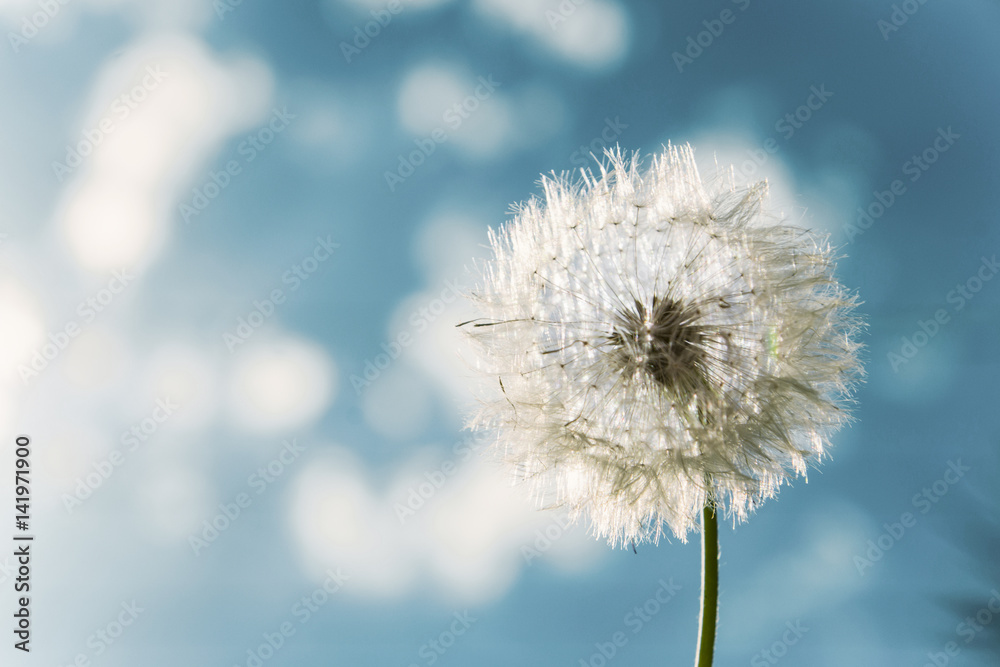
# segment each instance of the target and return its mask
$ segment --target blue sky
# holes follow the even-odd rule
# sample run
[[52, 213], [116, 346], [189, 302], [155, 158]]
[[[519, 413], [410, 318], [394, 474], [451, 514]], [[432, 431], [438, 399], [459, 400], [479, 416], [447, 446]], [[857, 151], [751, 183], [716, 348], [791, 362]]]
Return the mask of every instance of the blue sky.
[[[998, 144], [1000, 6], [993, 2], [716, 2], [708, 5], [602, 0], [331, 0], [320, 2], [2, 0], [0, 72], [0, 419], [7, 440], [28, 433], [33, 443], [33, 651], [29, 659], [4, 646], [4, 664], [203, 665], [381, 665], [629, 665], [690, 662], [697, 628], [699, 557], [697, 541], [614, 551], [557, 515], [533, 510], [462, 426], [471, 381], [452, 325], [470, 317], [459, 293], [471, 264], [513, 204], [536, 193], [539, 174], [579, 169], [609, 145], [651, 154], [668, 142], [693, 144], [703, 173], [731, 164], [742, 183], [768, 179], [774, 207], [799, 224], [827, 233], [840, 250], [839, 277], [865, 301], [868, 381], [858, 393], [857, 424], [837, 435], [830, 460], [768, 503], [744, 526], [723, 526], [719, 664], [900, 665], [997, 663], [997, 544], [997, 354]], [[0, 608], [13, 614], [11, 561], [0, 558]], [[4, 474], [0, 496], [13, 506], [12, 475]], [[612, 659], [600, 654], [622, 632]]]

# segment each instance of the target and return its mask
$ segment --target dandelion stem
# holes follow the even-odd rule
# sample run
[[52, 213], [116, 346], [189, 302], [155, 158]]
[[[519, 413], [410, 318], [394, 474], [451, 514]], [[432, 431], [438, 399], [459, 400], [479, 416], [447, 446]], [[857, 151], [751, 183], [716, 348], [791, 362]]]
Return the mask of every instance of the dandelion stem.
[[701, 611], [699, 623], [699, 641], [695, 667], [712, 667], [718, 610], [718, 568], [719, 554], [718, 527], [714, 503], [710, 503], [703, 509], [702, 522], [702, 551], [703, 557], [701, 591]]

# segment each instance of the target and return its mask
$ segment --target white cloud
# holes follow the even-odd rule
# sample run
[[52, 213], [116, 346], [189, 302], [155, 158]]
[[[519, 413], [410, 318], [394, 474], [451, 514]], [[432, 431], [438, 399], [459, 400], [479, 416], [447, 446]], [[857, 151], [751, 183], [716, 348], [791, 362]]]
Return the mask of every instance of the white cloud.
[[0, 328], [0, 428], [9, 433], [21, 427], [16, 425], [23, 387], [17, 368], [22, 364], [29, 364], [32, 353], [42, 347], [48, 340], [40, 305], [36, 297], [16, 280], [3, 275], [0, 279]]
[[271, 81], [268, 69], [250, 58], [221, 62], [198, 40], [178, 35], [142, 38], [126, 49], [124, 55], [109, 60], [95, 79], [79, 131], [75, 133], [69, 144], [83, 157], [72, 173], [57, 210], [56, 220], [74, 258], [83, 267], [98, 273], [123, 268], [143, 268], [151, 262], [168, 237], [169, 224], [178, 218], [175, 197], [188, 195], [186, 189], [226, 138], [261, 121], [270, 98]]
[[307, 571], [320, 579], [327, 568], [342, 567], [351, 578], [350, 589], [357, 593], [382, 596], [395, 594], [411, 586], [415, 575], [415, 564], [404, 551], [400, 534], [394, 525], [395, 519], [368, 487], [365, 472], [352, 455], [343, 450], [338, 450], [310, 463], [294, 482], [291, 523]]
[[861, 187], [869, 180], [865, 174], [866, 165], [878, 156], [878, 148], [864, 132], [848, 124], [813, 121], [819, 125], [809, 127], [809, 133], [820, 133], [819, 147], [814, 152], [819, 164], [814, 172], [791, 171], [786, 160], [804, 125], [790, 124], [772, 99], [756, 88], [745, 86], [729, 86], [714, 94], [697, 112], [704, 120], [702, 126], [690, 140], [703, 177], [710, 177], [720, 168], [734, 167], [736, 185], [750, 184], [763, 180], [768, 180], [772, 209], [783, 211], [793, 224], [830, 234], [834, 243], [844, 243], [844, 226], [856, 217], [855, 211], [863, 194]]
[[390, 318], [388, 340], [397, 340], [401, 332], [409, 334], [412, 341], [398, 361], [421, 375], [438, 391], [458, 424], [460, 416], [455, 408], [471, 406], [474, 394], [471, 389], [473, 383], [480, 381], [467, 362], [472, 357], [466, 330], [457, 328], [457, 324], [474, 318], [478, 314], [464, 295], [474, 274], [466, 270], [476, 261], [489, 257], [487, 225], [473, 215], [448, 207], [444, 207], [429, 218], [415, 236], [412, 253], [417, 264], [423, 269], [425, 287], [402, 300]]
[[[426, 536], [427, 562], [443, 589], [441, 596], [468, 603], [481, 603], [501, 596], [516, 579], [523, 568], [545, 562], [565, 569], [578, 570], [592, 566], [608, 546], [587, 536], [583, 525], [572, 525], [557, 513], [537, 511], [521, 489], [513, 488], [505, 472], [492, 464], [473, 459], [457, 473], [454, 479], [431, 501], [423, 515], [418, 514], [411, 530]], [[412, 480], [414, 484], [425, 480], [419, 477]]]
[[487, 18], [501, 21], [513, 29], [531, 38], [548, 51], [570, 63], [586, 69], [598, 70], [618, 65], [628, 52], [630, 33], [628, 16], [620, 3], [603, 0], [475, 0], [474, 6]]
[[57, 41], [74, 35], [80, 15], [91, 12], [101, 14], [113, 13], [124, 17], [141, 26], [154, 26], [160, 29], [199, 28], [216, 17], [211, 0], [56, 0], [46, 3], [48, 10], [37, 0], [0, 0], [0, 19], [19, 30], [27, 22], [38, 31], [36, 37], [29, 27], [25, 32], [33, 42], [37, 40], [42, 42]]
[[585, 0], [585, 4], [580, 6], [561, 23], [554, 23], [550, 31], [543, 40], [546, 45], [567, 60], [589, 68], [601, 68], [621, 61], [627, 52], [629, 40], [629, 30], [627, 17], [623, 9], [618, 3], [606, 2], [599, 0]]
[[18, 365], [25, 362], [33, 351], [45, 343], [46, 332], [40, 306], [35, 296], [14, 279], [7, 277], [0, 279], [0, 317], [4, 323], [0, 330], [0, 372], [4, 378], [16, 377], [16, 369]]
[[536, 148], [561, 132], [567, 123], [568, 113], [566, 104], [562, 97], [542, 82], [519, 84], [500, 80], [491, 72], [470, 73], [468, 69], [453, 62], [432, 60], [414, 66], [403, 79], [397, 95], [397, 116], [402, 127], [422, 139], [436, 131], [445, 133], [448, 145], [454, 146], [465, 156], [480, 159], [499, 157], [511, 151]]
[[171, 342], [156, 349], [151, 355], [145, 371], [142, 393], [144, 402], [151, 406], [159, 399], [168, 399], [180, 406], [171, 418], [171, 424], [179, 428], [189, 430], [198, 430], [208, 426], [216, 413], [219, 391], [219, 382], [215, 360], [208, 354], [186, 344]]
[[371, 12], [377, 12], [385, 22], [385, 15], [380, 12], [386, 12], [395, 17], [409, 9], [426, 10], [436, 8], [452, 1], [450, 0], [397, 0], [402, 9], [394, 14], [388, 11], [389, 0], [325, 0], [325, 4], [332, 8], [340, 6], [348, 6], [359, 12], [363, 12], [371, 19]]
[[[43, 432], [32, 431], [33, 440], [46, 442], [46, 446], [37, 450], [39, 467], [50, 483], [42, 486], [38, 499], [43, 505], [58, 506], [58, 512], [63, 513], [66, 509], [60, 500], [61, 494], [75, 494], [79, 480], [85, 480], [88, 475], [100, 474], [95, 466], [105, 460], [110, 451], [119, 446], [116, 436], [109, 437], [109, 431], [75, 419], [72, 423], [57, 424]], [[94, 488], [83, 484], [81, 494], [89, 500], [88, 492], [93, 492]], [[104, 486], [102, 476], [97, 478]]]
[[768, 210], [773, 213], [781, 213], [791, 224], [823, 232], [835, 226], [835, 221], [820, 215], [822, 211], [807, 210], [801, 191], [801, 182], [797, 181], [783, 159], [781, 145], [784, 140], [778, 139], [777, 150], [769, 153], [765, 148], [765, 139], [755, 139], [743, 134], [706, 131], [690, 140], [691, 145], [695, 148], [695, 157], [701, 177], [706, 180], [717, 178], [733, 183], [738, 187], [744, 187], [766, 180], [768, 184]]
[[[478, 316], [477, 312], [466, 299], [459, 299], [447, 305], [440, 315], [425, 320], [427, 327], [424, 332], [413, 337], [413, 342], [403, 358], [404, 362], [419, 370], [442, 392], [445, 402], [454, 409], [462, 410], [473, 406], [473, 386], [482, 380], [470, 363], [475, 359], [465, 328], [457, 328], [456, 324], [470, 320]], [[439, 295], [433, 290], [412, 296], [398, 312], [408, 310], [407, 306], [425, 308], [436, 301]]]
[[397, 102], [397, 111], [400, 122], [405, 129], [416, 134], [425, 134], [443, 125], [443, 114], [447, 107], [459, 101], [467, 94], [468, 80], [460, 68], [450, 63], [435, 62], [417, 65], [408, 72], [400, 87]]
[[[356, 595], [394, 597], [412, 593], [420, 587], [433, 596], [465, 604], [482, 603], [502, 595], [524, 567], [546, 561], [571, 569], [588, 568], [606, 547], [585, 536], [582, 526], [564, 527], [552, 513], [535, 511], [518, 489], [513, 489], [502, 471], [476, 457], [447, 460], [454, 468], [418, 456], [402, 467], [385, 493], [374, 488], [364, 467], [344, 450], [328, 450], [325, 456], [311, 462], [294, 484], [291, 521], [306, 571], [320, 579], [327, 568], [342, 567], [351, 578], [348, 588]], [[548, 529], [553, 539], [537, 548], [538, 532]]]
[[447, 136], [447, 142], [455, 146], [467, 156], [479, 158], [494, 157], [507, 151], [514, 129], [512, 108], [501, 89], [505, 82], [498, 81], [489, 73], [472, 76], [464, 68], [452, 63], [433, 61], [416, 65], [408, 72], [399, 89], [397, 100], [397, 114], [401, 125], [410, 132], [421, 137], [425, 137], [438, 130]]
[[236, 355], [230, 381], [230, 412], [234, 425], [241, 430], [268, 433], [299, 428], [318, 418], [337, 394], [337, 372], [333, 362], [321, 347], [304, 341], [288, 338], [282, 338], [269, 341], [256, 341], [246, 344]]
[[65, 350], [65, 358], [62, 363], [62, 371], [70, 382], [78, 389], [90, 393], [103, 389], [111, 389], [131, 371], [130, 347], [127, 341], [117, 329], [97, 324], [83, 329], [80, 333]]

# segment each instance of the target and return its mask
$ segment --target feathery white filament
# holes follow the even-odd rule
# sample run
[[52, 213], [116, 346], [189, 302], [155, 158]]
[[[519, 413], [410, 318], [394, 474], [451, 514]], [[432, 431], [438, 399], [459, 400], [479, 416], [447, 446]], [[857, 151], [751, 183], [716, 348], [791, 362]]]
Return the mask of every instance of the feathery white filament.
[[690, 146], [669, 147], [643, 171], [639, 159], [609, 151], [598, 175], [584, 171], [580, 181], [543, 177], [544, 198], [522, 203], [512, 221], [490, 236], [495, 257], [484, 265], [473, 297], [483, 316], [468, 325], [480, 347], [479, 367], [491, 378], [472, 426], [497, 430], [503, 455], [546, 505], [563, 505], [591, 517], [594, 531], [616, 545], [661, 538], [663, 522], [683, 541], [708, 501], [740, 521], [765, 498], [772, 497], [790, 473], [805, 474], [807, 461], [820, 459], [830, 435], [848, 419], [843, 407], [862, 372], [854, 338], [860, 323], [853, 313], [856, 298], [835, 280], [833, 259], [824, 239], [765, 216], [766, 183], [742, 190], [699, 178]]

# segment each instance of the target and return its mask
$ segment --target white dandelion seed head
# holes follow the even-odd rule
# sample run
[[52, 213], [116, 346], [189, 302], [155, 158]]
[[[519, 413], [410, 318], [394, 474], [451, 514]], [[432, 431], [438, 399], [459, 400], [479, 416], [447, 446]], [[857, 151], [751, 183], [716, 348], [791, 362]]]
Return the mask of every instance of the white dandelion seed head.
[[567, 506], [575, 516], [589, 515], [594, 532], [616, 546], [644, 540], [659, 541], [665, 524], [683, 542], [708, 502], [738, 522], [824, 454], [831, 434], [850, 418], [845, 409], [863, 372], [858, 358], [856, 297], [834, 279], [834, 258], [825, 239], [765, 214], [766, 182], [738, 190], [730, 179], [701, 180], [690, 146], [669, 146], [644, 170], [638, 157], [609, 150], [598, 174], [583, 171], [579, 182], [556, 176], [541, 179], [544, 195], [517, 206], [514, 218], [490, 236], [494, 257], [481, 267], [472, 297], [483, 317], [465, 325], [477, 345], [476, 365], [486, 377], [479, 410], [470, 426], [497, 432], [498, 451], [544, 506]]

